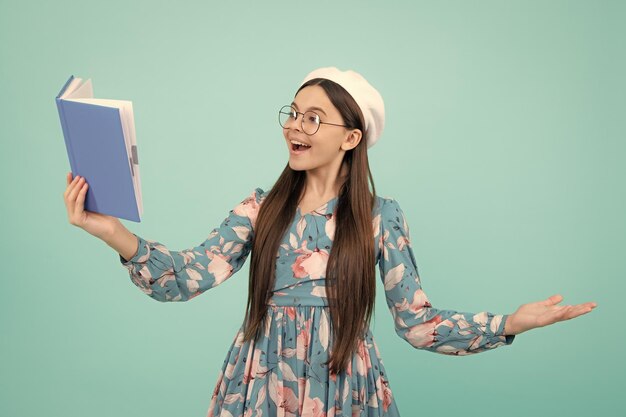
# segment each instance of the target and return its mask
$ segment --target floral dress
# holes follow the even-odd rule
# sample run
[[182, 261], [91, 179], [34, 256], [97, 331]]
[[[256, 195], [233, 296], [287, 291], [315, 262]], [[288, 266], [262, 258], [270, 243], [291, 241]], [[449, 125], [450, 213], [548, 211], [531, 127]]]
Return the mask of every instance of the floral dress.
[[[235, 335], [226, 355], [210, 399], [207, 417], [265, 417], [400, 416], [377, 345], [369, 328], [347, 368], [338, 374], [330, 373], [324, 363], [329, 357], [331, 323], [324, 285], [325, 271], [335, 232], [335, 208], [338, 196], [309, 213], [298, 211], [277, 252], [275, 284], [268, 305], [263, 337], [259, 340], [243, 342], [243, 323]], [[397, 200], [378, 196], [372, 219], [372, 230], [381, 281], [397, 334], [415, 348], [448, 355], [468, 355], [511, 344], [515, 336], [502, 334], [507, 316], [487, 312], [473, 313], [438, 309], [432, 306], [423, 290], [409, 236], [407, 222]], [[231, 210], [220, 226], [212, 230], [205, 241], [196, 247], [179, 251], [170, 250], [161, 243], [138, 236], [138, 251], [128, 262], [120, 256], [120, 261], [129, 271], [132, 282], [151, 298], [162, 302], [187, 301], [222, 283], [241, 268], [249, 254], [258, 211], [267, 193], [258, 188]]]

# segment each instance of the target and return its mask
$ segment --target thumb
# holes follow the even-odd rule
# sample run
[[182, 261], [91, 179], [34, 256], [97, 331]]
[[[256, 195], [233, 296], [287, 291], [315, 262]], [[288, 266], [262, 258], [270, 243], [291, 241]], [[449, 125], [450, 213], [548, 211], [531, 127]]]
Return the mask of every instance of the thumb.
[[556, 304], [562, 301], [563, 299], [563, 297], [559, 294], [555, 294], [557, 295], [553, 295], [543, 302], [544, 305], [548, 306]]

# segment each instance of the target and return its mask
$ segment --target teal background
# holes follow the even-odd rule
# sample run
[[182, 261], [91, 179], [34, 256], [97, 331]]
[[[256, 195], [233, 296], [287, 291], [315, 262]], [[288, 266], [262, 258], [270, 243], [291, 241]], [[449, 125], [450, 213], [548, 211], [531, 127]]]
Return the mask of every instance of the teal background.
[[290, 102], [303, 77], [314, 68], [331, 65], [360, 72], [380, 91], [386, 102], [386, 130], [369, 155], [378, 195], [396, 197], [407, 217], [424, 289], [435, 307], [477, 312], [512, 313], [522, 304], [562, 293], [565, 305], [596, 301], [599, 307], [585, 316], [520, 334], [511, 346], [467, 357], [451, 357], [414, 349], [395, 334], [380, 280], [373, 329], [401, 415], [526, 416], [618, 415], [625, 378], [623, 311], [626, 237], [625, 158], [625, 3], [618, 1], [276, 2], [0, 1], [0, 170], [2, 181], [1, 251], [3, 263], [0, 314], [0, 416], [205, 416], [217, 375], [246, 308], [248, 264], [231, 279], [188, 303], [157, 303], [135, 288], [111, 247], [69, 223], [63, 197], [69, 164], [54, 98], [70, 74], [93, 81], [96, 97], [133, 101], [145, 212], [141, 224], [122, 220], [131, 231], [179, 250], [199, 244], [254, 187], [270, 188], [289, 159], [276, 115], [279, 106]]

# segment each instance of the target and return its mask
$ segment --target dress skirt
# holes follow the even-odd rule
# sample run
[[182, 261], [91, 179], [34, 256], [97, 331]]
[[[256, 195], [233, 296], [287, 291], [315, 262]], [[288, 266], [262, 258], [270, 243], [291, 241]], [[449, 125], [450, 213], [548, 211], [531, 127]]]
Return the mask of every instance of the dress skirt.
[[326, 363], [329, 357], [330, 335], [330, 312], [328, 306], [319, 305], [297, 306], [268, 305], [264, 333], [260, 340], [243, 341], [243, 324], [239, 329], [227, 353], [214, 388], [207, 416], [238, 417], [276, 417], [390, 416], [399, 416], [379, 351], [369, 327], [364, 339], [359, 341], [358, 348], [345, 370], [337, 374], [329, 373]]

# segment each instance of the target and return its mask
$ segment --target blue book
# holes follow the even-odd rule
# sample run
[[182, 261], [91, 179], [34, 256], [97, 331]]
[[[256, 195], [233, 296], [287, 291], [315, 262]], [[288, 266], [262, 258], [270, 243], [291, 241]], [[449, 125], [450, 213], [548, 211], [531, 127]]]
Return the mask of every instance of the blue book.
[[94, 98], [91, 79], [84, 81], [71, 75], [57, 96], [56, 101], [67, 152], [73, 176], [79, 175], [84, 177], [89, 186], [86, 194], [84, 206], [85, 210], [139, 222], [143, 213], [133, 110], [131, 101]]

